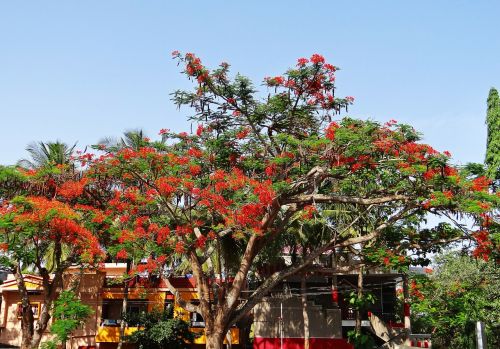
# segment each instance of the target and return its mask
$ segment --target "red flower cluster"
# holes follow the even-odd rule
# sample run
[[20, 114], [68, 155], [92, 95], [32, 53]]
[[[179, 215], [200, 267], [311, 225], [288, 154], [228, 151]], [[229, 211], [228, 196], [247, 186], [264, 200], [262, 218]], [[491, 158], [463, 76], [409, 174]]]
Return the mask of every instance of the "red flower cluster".
[[476, 248], [473, 252], [473, 256], [477, 258], [481, 257], [483, 260], [488, 261], [493, 248], [493, 244], [490, 240], [489, 238], [489, 234], [487, 230], [480, 230], [473, 235], [477, 243], [477, 247]]
[[249, 133], [250, 133], [250, 129], [246, 128], [242, 130], [237, 133], [236, 136], [237, 139], [242, 139], [246, 138]]
[[325, 131], [325, 137], [330, 140], [333, 141], [335, 138], [335, 134], [336, 130], [340, 127], [336, 122], [331, 122]]
[[491, 179], [490, 181], [487, 177], [482, 176], [473, 180], [472, 184], [472, 188], [474, 191], [481, 192], [487, 191], [491, 183]]
[[155, 183], [157, 187], [160, 194], [167, 197], [174, 193], [176, 191], [176, 187], [175, 187], [179, 182], [180, 181], [176, 178], [168, 177], [162, 177], [158, 179], [157, 178], [156, 183]]
[[323, 56], [318, 54], [313, 54], [310, 59], [310, 61], [314, 64], [320, 64], [325, 62], [325, 60]]
[[126, 250], [124, 249], [119, 250], [116, 254], [116, 258], [120, 260], [120, 259], [122, 260], [126, 260], [128, 258], [128, 254]]
[[87, 179], [86, 178], [82, 178], [82, 179], [78, 181], [74, 181], [70, 180], [66, 182], [63, 183], [60, 187], [58, 191], [59, 195], [67, 199], [73, 199], [83, 194], [84, 188], [87, 183]]
[[269, 86], [280, 86], [284, 85], [285, 81], [284, 77], [280, 76], [275, 76], [277, 77], [268, 77], [264, 78], [264, 80], [267, 84]]
[[201, 60], [192, 53], [188, 53], [185, 55], [186, 63], [186, 73], [191, 76], [195, 76], [197, 75], [205, 69], [201, 63]]

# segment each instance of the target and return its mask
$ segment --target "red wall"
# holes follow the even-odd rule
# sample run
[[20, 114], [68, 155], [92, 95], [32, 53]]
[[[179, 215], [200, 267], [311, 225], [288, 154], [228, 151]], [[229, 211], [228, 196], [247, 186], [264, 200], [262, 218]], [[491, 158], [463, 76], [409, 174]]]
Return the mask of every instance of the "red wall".
[[[337, 338], [310, 338], [310, 349], [354, 349], [354, 347], [350, 344], [345, 339]], [[254, 342], [253, 349], [281, 349], [280, 338], [269, 338], [255, 337]], [[304, 338], [283, 338], [283, 349], [304, 349]]]

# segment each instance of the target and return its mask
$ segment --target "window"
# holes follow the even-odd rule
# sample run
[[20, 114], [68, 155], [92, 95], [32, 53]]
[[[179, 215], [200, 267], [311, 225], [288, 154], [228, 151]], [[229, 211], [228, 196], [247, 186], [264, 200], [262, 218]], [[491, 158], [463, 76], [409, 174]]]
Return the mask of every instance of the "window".
[[195, 312], [191, 312], [190, 315], [190, 321], [191, 327], [205, 327], [205, 323], [203, 318], [200, 313]]
[[[30, 303], [32, 312], [35, 319], [38, 319], [40, 312], [40, 302], [32, 302], [34, 303]], [[17, 316], [18, 318], [22, 318], [22, 304], [23, 303], [19, 302], [17, 304]]]

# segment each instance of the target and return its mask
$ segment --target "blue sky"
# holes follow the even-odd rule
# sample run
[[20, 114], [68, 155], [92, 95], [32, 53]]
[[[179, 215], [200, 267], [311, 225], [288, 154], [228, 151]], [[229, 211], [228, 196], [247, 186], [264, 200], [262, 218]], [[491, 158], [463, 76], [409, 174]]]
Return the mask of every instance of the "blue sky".
[[127, 129], [142, 128], [153, 137], [162, 128], [189, 130], [185, 111], [177, 111], [171, 102], [169, 94], [176, 89], [190, 86], [170, 57], [170, 51], [196, 52], [208, 66], [223, 61], [231, 62], [233, 69], [259, 82], [264, 76], [278, 74], [295, 63], [297, 58], [317, 52], [342, 69], [337, 75], [338, 94], [356, 96], [355, 105], [348, 111], [351, 116], [385, 121], [392, 119], [412, 124], [423, 133], [426, 141], [438, 149], [451, 151], [456, 162], [483, 161], [486, 131], [484, 124], [487, 92], [491, 86], [500, 87], [500, 1], [484, 1], [249, 1], [91, 1], [0, 1], [0, 117], [2, 130], [0, 140], [0, 164], [10, 164], [27, 155], [23, 148], [31, 141], [61, 140], [68, 143], [78, 142], [80, 147], [95, 143], [104, 136], [118, 136]]

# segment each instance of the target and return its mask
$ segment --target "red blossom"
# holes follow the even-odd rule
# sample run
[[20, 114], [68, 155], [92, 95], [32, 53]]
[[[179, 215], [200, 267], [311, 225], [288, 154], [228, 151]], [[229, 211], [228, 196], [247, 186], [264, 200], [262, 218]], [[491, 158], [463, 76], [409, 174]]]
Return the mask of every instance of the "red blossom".
[[59, 194], [65, 198], [69, 199], [73, 199], [83, 194], [84, 188], [87, 183], [87, 179], [85, 178], [80, 179], [82, 180], [76, 181], [68, 181], [62, 184], [58, 191]]
[[242, 130], [237, 133], [236, 136], [237, 139], [242, 139], [247, 138], [245, 137], [249, 134], [250, 130], [247, 128], [246, 128]]
[[363, 168], [363, 164], [358, 162], [351, 165], [351, 172], [355, 172]]
[[185, 253], [185, 246], [183, 242], [181, 241], [180, 241], [176, 243], [175, 248], [175, 252], [179, 254], [181, 254]]
[[196, 132], [197, 137], [198, 136], [201, 136], [206, 129], [202, 126], [204, 125], [198, 125]]
[[427, 181], [429, 181], [433, 179], [435, 175], [436, 175], [440, 172], [436, 169], [429, 169], [423, 174], [423, 178]]
[[315, 212], [317, 212], [317, 210], [315, 206], [311, 205], [308, 205], [304, 207], [302, 215], [302, 218], [307, 220], [311, 219], [314, 215]]
[[307, 58], [299, 58], [297, 61], [297, 66], [298, 66], [302, 67], [306, 65], [309, 61]]
[[443, 191], [443, 195], [448, 199], [451, 200], [453, 198], [453, 194], [452, 192], [448, 190], [449, 191]]
[[158, 244], [162, 245], [168, 238], [170, 234], [170, 230], [166, 225], [165, 227], [161, 227], [157, 232], [157, 236], [156, 240]]
[[310, 59], [310, 60], [313, 64], [317, 64], [324, 63], [325, 61], [324, 57], [321, 55], [317, 54], [313, 54]]
[[277, 168], [276, 164], [272, 163], [274, 164], [271, 164], [265, 168], [265, 174], [269, 177], [273, 176], [276, 172]]
[[325, 134], [326, 138], [332, 141], [335, 139], [335, 134], [336, 130], [340, 127], [336, 122], [331, 122], [328, 126], [325, 131]]
[[124, 260], [128, 258], [128, 254], [126, 250], [124, 249], [119, 250], [116, 254], [116, 258], [119, 259]]
[[265, 80], [268, 86], [280, 86], [284, 84], [285, 80], [282, 76], [277, 76], [273, 77], [266, 77]]
[[193, 157], [198, 158], [202, 157], [203, 153], [200, 149], [194, 148], [190, 148], [188, 151], [188, 155]]
[[332, 71], [330, 72], [334, 72], [336, 71], [336, 67], [331, 64], [327, 64], [329, 63], [325, 64], [324, 65], [323, 67], [327, 70]]
[[191, 175], [195, 176], [201, 173], [201, 166], [196, 164], [189, 166], [189, 170], [191, 174]]
[[201, 235], [197, 238], [196, 243], [196, 247], [202, 249], [204, 248], [207, 240], [207, 237], [203, 235]]
[[487, 191], [488, 188], [491, 183], [491, 180], [486, 177], [482, 176], [473, 180], [472, 187], [473, 190], [478, 192], [482, 192]]
[[170, 182], [170, 178], [160, 177], [156, 182], [156, 184], [158, 188], [159, 193], [164, 196], [168, 196], [175, 192], [175, 188]]
[[493, 244], [490, 240], [488, 231], [483, 229], [473, 234], [473, 236], [475, 239], [477, 243], [477, 247], [476, 248], [473, 252], [473, 256], [477, 258], [479, 257], [486, 261], [488, 261], [491, 253], [493, 249]]

